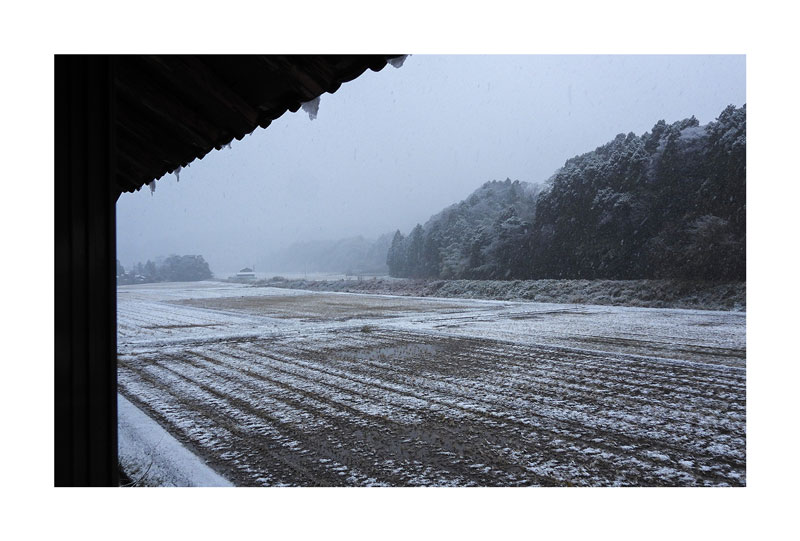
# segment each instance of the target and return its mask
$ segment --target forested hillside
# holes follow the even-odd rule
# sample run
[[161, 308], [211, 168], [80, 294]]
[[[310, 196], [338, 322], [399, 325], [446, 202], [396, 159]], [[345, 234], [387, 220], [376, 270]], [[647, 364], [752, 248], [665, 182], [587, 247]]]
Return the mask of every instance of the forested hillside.
[[745, 234], [746, 108], [727, 107], [715, 121], [701, 127], [694, 117], [670, 124], [660, 121], [644, 135], [622, 134], [594, 151], [572, 158], [541, 187], [517, 181], [487, 182], [467, 199], [432, 217], [424, 226], [418, 225], [406, 236], [396, 232], [386, 259], [391, 275], [405, 277], [495, 279], [568, 278], [640, 279], [645, 278], [668, 278], [714, 280], [745, 280]]
[[392, 276], [457, 278], [483, 275], [504, 277], [501, 269], [514, 267], [516, 263], [512, 255], [502, 251], [502, 244], [512, 243], [512, 237], [529, 228], [534, 215], [537, 191], [537, 186], [522, 182], [508, 180], [487, 182], [463, 201], [448, 208], [431, 218], [424, 226], [418, 225], [405, 238], [398, 230], [395, 234], [386, 259]]

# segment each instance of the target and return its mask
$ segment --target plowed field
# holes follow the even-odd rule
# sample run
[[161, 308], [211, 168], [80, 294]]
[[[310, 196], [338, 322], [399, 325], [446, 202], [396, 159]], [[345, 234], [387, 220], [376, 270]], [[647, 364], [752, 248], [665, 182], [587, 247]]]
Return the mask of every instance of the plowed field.
[[119, 287], [119, 391], [234, 484], [247, 486], [416, 485], [450, 486], [609, 485], [745, 485], [745, 316], [738, 313], [313, 293], [210, 283]]

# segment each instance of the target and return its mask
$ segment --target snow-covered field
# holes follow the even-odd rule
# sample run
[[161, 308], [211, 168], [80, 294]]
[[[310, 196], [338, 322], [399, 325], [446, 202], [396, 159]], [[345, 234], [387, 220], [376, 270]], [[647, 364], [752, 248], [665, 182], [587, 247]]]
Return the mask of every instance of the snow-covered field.
[[744, 313], [326, 293], [203, 282], [118, 287], [119, 390], [124, 396], [235, 485], [452, 485], [461, 486], [576, 485], [745, 485], [745, 317]]

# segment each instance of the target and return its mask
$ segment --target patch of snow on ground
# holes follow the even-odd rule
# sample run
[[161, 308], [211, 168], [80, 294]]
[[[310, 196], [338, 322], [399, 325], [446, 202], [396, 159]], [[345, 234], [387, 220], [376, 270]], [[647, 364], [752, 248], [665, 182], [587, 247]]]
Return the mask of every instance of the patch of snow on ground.
[[228, 487], [233, 485], [206, 465], [202, 460], [186, 448], [154, 421], [121, 395], [118, 395], [118, 449], [120, 462], [127, 474], [140, 486], [183, 486]]

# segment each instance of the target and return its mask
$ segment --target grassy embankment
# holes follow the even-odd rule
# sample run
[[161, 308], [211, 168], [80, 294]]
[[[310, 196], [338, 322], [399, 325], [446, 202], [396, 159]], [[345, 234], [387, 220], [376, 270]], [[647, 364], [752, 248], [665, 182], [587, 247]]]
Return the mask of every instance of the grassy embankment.
[[518, 280], [508, 281], [486, 280], [425, 280], [376, 278], [360, 280], [292, 280], [279, 277], [274, 277], [268, 280], [257, 281], [254, 285], [308, 290], [432, 297], [467, 298], [505, 300], [524, 300], [537, 302], [669, 308], [746, 311], [746, 282], [711, 282], [668, 280]]

